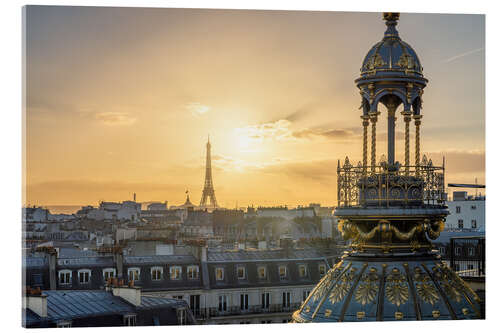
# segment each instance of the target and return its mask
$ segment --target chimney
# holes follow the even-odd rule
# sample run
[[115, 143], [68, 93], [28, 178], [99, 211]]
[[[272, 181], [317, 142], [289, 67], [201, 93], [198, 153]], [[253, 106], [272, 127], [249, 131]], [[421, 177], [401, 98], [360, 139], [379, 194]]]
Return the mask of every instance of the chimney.
[[141, 289], [142, 288], [133, 286], [133, 284], [129, 285], [125, 285], [123, 284], [123, 280], [120, 280], [122, 283], [117, 284], [119, 285], [114, 285], [111, 287], [113, 296], [117, 296], [134, 305], [135, 306], [140, 306], [141, 304]]
[[32, 311], [42, 318], [47, 318], [47, 295], [42, 294], [41, 290], [38, 288], [35, 290], [28, 287], [25, 292], [23, 296], [23, 308], [28, 309]]
[[49, 268], [49, 286], [50, 290], [56, 290], [57, 288], [57, 277], [56, 279], [57, 274], [56, 270], [57, 258], [57, 251], [54, 247], [50, 246], [46, 246], [48, 247], [42, 247], [36, 248], [36, 252], [39, 252], [43, 253], [43, 257], [47, 259]]
[[116, 267], [117, 271], [117, 277], [120, 279], [124, 278], [123, 277], [123, 251], [122, 247], [116, 246], [113, 249], [113, 255], [114, 263]]

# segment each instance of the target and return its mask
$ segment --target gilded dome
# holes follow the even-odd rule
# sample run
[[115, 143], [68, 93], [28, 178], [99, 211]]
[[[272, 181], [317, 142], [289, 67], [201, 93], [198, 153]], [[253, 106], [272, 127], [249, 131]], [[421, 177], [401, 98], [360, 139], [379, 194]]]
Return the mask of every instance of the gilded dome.
[[386, 21], [387, 29], [382, 40], [374, 45], [368, 52], [363, 61], [361, 69], [361, 76], [364, 77], [374, 75], [380, 76], [387, 75], [401, 74], [405, 76], [415, 76], [422, 77], [422, 66], [416, 53], [412, 47], [401, 39], [396, 29], [397, 21], [400, 15], [383, 15]]

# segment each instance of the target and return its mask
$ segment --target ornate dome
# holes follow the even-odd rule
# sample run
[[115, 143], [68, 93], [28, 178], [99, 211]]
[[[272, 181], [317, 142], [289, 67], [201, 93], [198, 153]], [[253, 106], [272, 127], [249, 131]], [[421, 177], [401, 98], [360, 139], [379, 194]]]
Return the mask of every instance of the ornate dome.
[[375, 321], [475, 319], [480, 317], [480, 307], [478, 297], [462, 279], [444, 263], [432, 256], [410, 254], [397, 260], [385, 258], [374, 258], [367, 255], [352, 256], [345, 257], [321, 280], [301, 307], [293, 316], [295, 322]]
[[377, 76], [399, 74], [406, 76], [414, 76], [423, 77], [422, 70], [422, 66], [416, 53], [410, 45], [402, 41], [396, 28], [399, 13], [386, 13], [383, 20], [386, 20], [387, 29], [382, 40], [374, 45], [367, 54], [364, 59], [361, 69], [361, 76], [363, 77], [377, 74]]

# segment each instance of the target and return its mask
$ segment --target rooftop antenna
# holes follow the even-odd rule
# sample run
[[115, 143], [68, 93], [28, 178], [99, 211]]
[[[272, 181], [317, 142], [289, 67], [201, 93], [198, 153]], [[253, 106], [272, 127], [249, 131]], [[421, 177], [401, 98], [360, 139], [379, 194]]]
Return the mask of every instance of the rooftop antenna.
[[136, 202], [136, 194], [134, 191], [133, 196], [133, 201]]
[[[478, 195], [478, 190], [476, 187], [475, 193], [476, 199]], [[477, 182], [477, 177], [475, 177], [475, 185], [479, 184]]]

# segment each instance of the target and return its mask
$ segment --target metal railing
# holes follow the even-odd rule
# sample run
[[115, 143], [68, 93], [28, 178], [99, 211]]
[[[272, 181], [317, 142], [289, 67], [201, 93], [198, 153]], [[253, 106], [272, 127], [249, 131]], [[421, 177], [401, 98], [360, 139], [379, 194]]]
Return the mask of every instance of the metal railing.
[[247, 315], [269, 313], [274, 313], [291, 312], [297, 310], [301, 305], [301, 303], [291, 303], [290, 306], [284, 306], [281, 304], [270, 304], [266, 309], [260, 305], [249, 306], [248, 309], [243, 309], [239, 306], [228, 306], [226, 310], [222, 310], [217, 307], [213, 307], [196, 309], [193, 313], [198, 319], [204, 319], [212, 317], [228, 316], [241, 315]]
[[450, 267], [459, 275], [463, 277], [480, 277], [485, 276], [485, 236], [471, 236], [469, 237], [452, 237], [450, 240], [450, 251], [449, 255], [450, 263]]
[[412, 166], [389, 166], [383, 162], [373, 168], [369, 166], [363, 167], [360, 163], [354, 167], [347, 158], [342, 167], [339, 162], [337, 170], [337, 195], [339, 207], [355, 207], [374, 206], [383, 207], [396, 206], [435, 205], [443, 205], [446, 200], [444, 174], [444, 166], [434, 166], [431, 161], [423, 160], [422, 165]]

